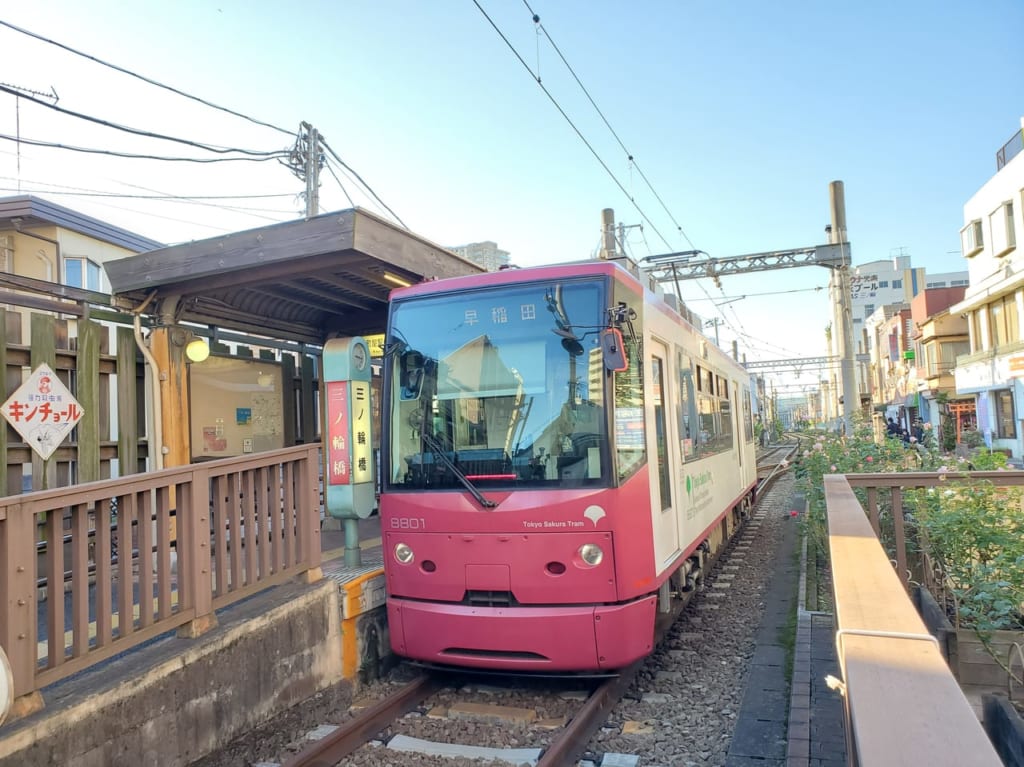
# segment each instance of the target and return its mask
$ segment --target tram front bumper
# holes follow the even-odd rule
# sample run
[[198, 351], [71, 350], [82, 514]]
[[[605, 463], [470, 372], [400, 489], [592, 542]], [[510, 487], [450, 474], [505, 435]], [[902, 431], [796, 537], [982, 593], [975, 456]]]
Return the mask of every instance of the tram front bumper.
[[609, 671], [624, 667], [652, 651], [657, 598], [650, 596], [630, 603], [609, 606], [521, 607], [476, 607], [388, 598], [387, 605], [391, 646], [396, 654], [416, 660], [437, 664], [516, 671], [559, 672]]

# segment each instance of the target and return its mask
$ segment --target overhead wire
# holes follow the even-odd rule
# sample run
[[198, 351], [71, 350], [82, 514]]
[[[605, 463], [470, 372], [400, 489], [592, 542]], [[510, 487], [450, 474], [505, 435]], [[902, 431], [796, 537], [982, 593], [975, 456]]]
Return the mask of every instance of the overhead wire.
[[335, 172], [331, 162], [326, 162], [325, 166], [338, 185], [341, 189], [350, 206], [354, 208], [355, 204], [347, 189]]
[[321, 145], [327, 152], [341, 167], [354, 176], [366, 191], [388, 211], [402, 227], [408, 230], [409, 228], [404, 222], [379, 196], [361, 176], [345, 162], [340, 157], [321, 135], [320, 140]]
[[[637, 202], [634, 195], [630, 193], [612, 171], [551, 93], [544, 85], [538, 73], [533, 71], [507, 37], [477, 0], [473, 0], [475, 5], [545, 94], [610, 177], [668, 249], [672, 246]], [[547, 31], [540, 23], [539, 16], [533, 11], [528, 2], [524, 0], [524, 4], [530, 13], [535, 25], [539, 26], [541, 30], [598, 113], [627, 156], [628, 160], [648, 186], [691, 248], [696, 249], [692, 242], [660, 197], [608, 121]], [[724, 312], [720, 312], [724, 325], [736, 336], [743, 336], [729, 321]], [[698, 282], [699, 287], [709, 299], [713, 300], [704, 286]]]
[[0, 19], [0, 25], [20, 33], [57, 47], [66, 51], [145, 82], [206, 106], [246, 120], [254, 124], [273, 129], [290, 136], [294, 132], [219, 105], [160, 82], [115, 64], [111, 63], [67, 45]]
[[48, 103], [41, 99], [20, 92], [0, 83], [0, 91], [34, 103], [51, 110], [95, 124], [128, 133], [134, 135], [177, 143], [215, 153], [224, 154], [234, 153], [260, 157], [277, 157], [281, 155], [281, 150], [252, 150], [233, 147], [222, 147], [131, 127]]
[[[124, 158], [176, 162], [208, 163], [234, 161], [267, 161], [288, 156], [288, 150], [257, 151], [233, 147], [225, 147], [137, 129], [47, 103], [15, 89], [5, 87], [0, 83], [0, 92], [7, 92], [19, 98], [24, 98], [61, 113], [98, 124], [144, 137], [172, 141], [219, 154], [245, 154], [245, 157], [194, 158], [141, 154], [87, 147], [1, 135], [0, 138], [33, 146]], [[290, 136], [295, 135], [292, 131], [223, 106], [168, 85], [60, 42], [0, 19], [0, 25], [149, 84], [214, 109]], [[246, 210], [237, 206], [215, 206], [227, 210]], [[363, 182], [364, 186], [375, 196], [369, 186]], [[167, 196], [168, 201], [176, 196]], [[282, 211], [265, 211], [275, 213]]]
[[0, 139], [22, 144], [47, 148], [52, 148], [88, 154], [96, 154], [131, 159], [139, 159], [172, 162], [184, 162], [206, 164], [226, 162], [265, 162], [287, 155], [287, 152], [279, 152], [262, 156], [225, 157], [205, 158], [164, 156], [132, 153], [71, 145], [13, 136], [6, 134], [0, 134]]
[[[539, 15], [535, 13], [527, 0], [522, 1], [531, 15], [536, 26], [548, 41], [610, 132], [626, 155], [631, 167], [635, 169], [676, 227], [678, 231], [692, 249], [696, 249], [692, 242], [636, 161], [635, 156], [629, 151], [573, 68], [540, 20]], [[539, 78], [539, 52], [538, 54], [538, 80]]]
[[511, 42], [477, 0], [472, 0], [481, 13], [521, 64], [526, 69], [537, 84], [605, 171], [659, 238], [664, 242], [666, 247], [671, 247], [667, 240], [662, 234], [622, 183], [587, 139], [551, 93], [544, 85], [539, 75], [535, 74], [529, 65]]

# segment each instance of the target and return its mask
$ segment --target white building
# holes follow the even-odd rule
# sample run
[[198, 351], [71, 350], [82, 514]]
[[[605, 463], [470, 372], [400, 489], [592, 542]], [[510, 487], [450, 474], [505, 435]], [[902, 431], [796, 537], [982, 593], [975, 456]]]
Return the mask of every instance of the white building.
[[1010, 450], [1015, 458], [1023, 456], [1020, 414], [1024, 412], [1024, 345], [1021, 334], [1021, 318], [1024, 314], [1024, 254], [1016, 246], [1017, 232], [1024, 232], [1024, 151], [1024, 121], [1022, 117], [1022, 128], [997, 152], [997, 172], [964, 204], [964, 225], [961, 231], [962, 250], [968, 266], [970, 280], [964, 300], [950, 308], [950, 312], [965, 315], [968, 320], [971, 354], [958, 358], [955, 375], [957, 393], [975, 393], [978, 427], [991, 447]]
[[460, 256], [490, 271], [496, 271], [509, 264], [509, 252], [499, 249], [494, 241], [485, 241], [458, 246], [449, 246], [448, 249]]

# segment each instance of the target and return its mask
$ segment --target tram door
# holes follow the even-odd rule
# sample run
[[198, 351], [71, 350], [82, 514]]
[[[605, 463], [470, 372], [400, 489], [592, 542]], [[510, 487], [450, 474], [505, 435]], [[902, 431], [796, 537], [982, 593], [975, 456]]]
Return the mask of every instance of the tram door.
[[667, 346], [652, 338], [651, 379], [652, 400], [651, 425], [651, 434], [654, 440], [654, 454], [656, 458], [655, 474], [652, 478], [652, 509], [655, 555], [659, 571], [673, 558], [678, 550], [678, 520], [674, 509], [672, 468], [675, 464], [671, 454], [673, 445], [677, 441], [668, 431], [674, 428], [670, 405], [672, 401], [670, 389], [672, 379], [667, 361], [670, 359]]

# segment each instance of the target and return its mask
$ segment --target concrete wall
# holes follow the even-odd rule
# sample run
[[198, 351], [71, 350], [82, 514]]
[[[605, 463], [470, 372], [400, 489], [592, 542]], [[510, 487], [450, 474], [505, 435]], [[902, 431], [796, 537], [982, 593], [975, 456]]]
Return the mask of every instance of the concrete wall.
[[175, 767], [187, 765], [292, 705], [342, 679], [341, 622], [338, 587], [326, 579], [314, 585], [290, 584], [259, 594], [218, 614], [219, 627], [197, 639], [164, 638], [42, 691], [47, 707], [27, 718], [0, 726], [0, 767]]

